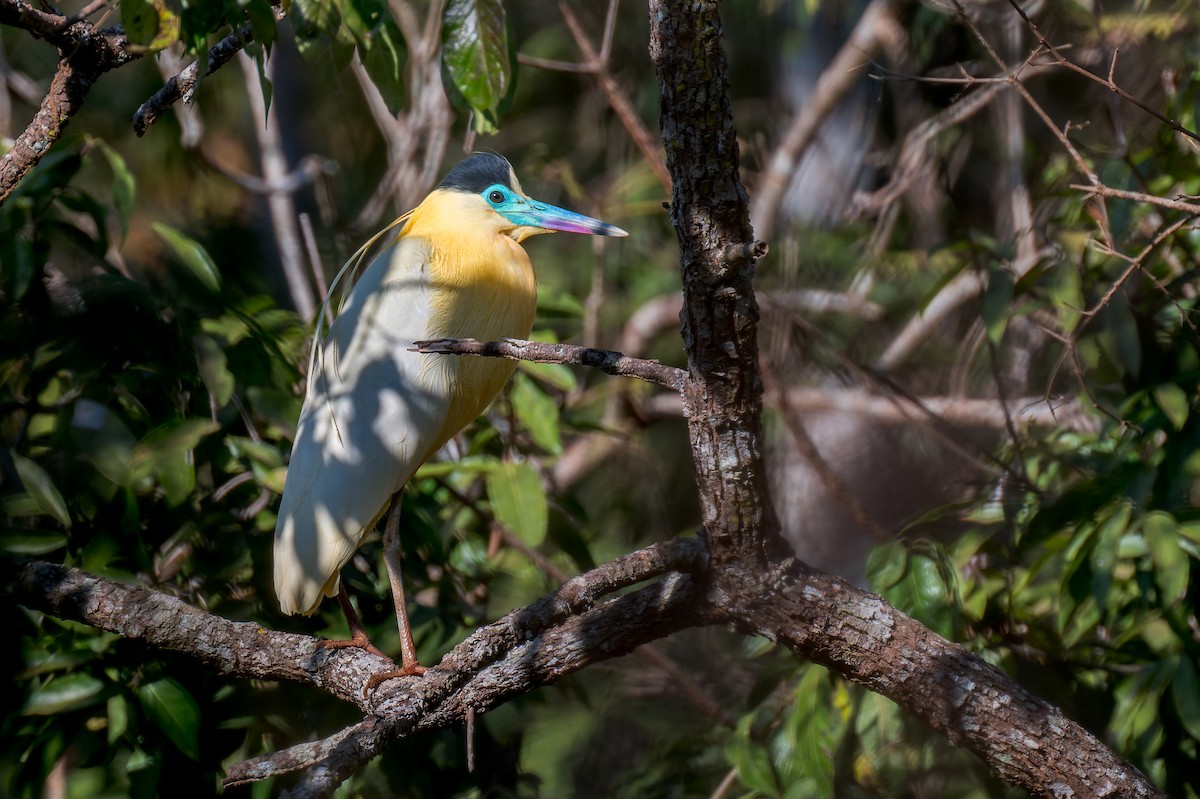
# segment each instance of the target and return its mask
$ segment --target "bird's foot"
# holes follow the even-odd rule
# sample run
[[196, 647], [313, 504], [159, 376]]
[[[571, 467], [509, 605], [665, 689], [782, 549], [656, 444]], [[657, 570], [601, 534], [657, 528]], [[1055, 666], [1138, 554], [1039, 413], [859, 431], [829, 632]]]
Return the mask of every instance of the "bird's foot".
[[400, 677], [417, 676], [424, 674], [428, 669], [417, 662], [403, 664], [400, 668], [376, 674], [369, 678], [364, 688], [364, 695], [368, 695], [383, 682]]
[[318, 642], [318, 646], [325, 649], [358, 648], [375, 655], [391, 660], [391, 658], [373, 645], [365, 633], [361, 629], [352, 633], [351, 639], [335, 640], [323, 640]]

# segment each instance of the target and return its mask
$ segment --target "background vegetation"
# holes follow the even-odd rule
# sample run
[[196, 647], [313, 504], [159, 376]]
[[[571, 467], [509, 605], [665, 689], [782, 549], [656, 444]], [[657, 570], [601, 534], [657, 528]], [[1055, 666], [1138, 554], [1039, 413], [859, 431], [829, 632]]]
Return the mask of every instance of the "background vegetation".
[[[962, 642], [1100, 736], [1174, 797], [1200, 796], [1200, 631], [1195, 602], [1200, 550], [1196, 293], [1200, 15], [1190, 2], [1033, 4], [1035, 30], [1007, 3], [760, 2], [724, 9], [736, 120], [758, 236], [772, 247], [758, 267], [775, 502], [799, 556], [865, 584], [945, 637]], [[310, 620], [279, 616], [269, 581], [271, 540], [320, 282], [373, 231], [416, 202], [463, 152], [491, 147], [512, 159], [528, 193], [622, 225], [632, 236], [616, 245], [558, 235], [529, 243], [542, 286], [536, 338], [597, 345], [684, 365], [677, 335], [678, 252], [667, 214], [644, 8], [599, 9], [517, 2], [421, 4], [294, 2], [276, 32], [271, 6], [263, 2], [94, 5], [152, 54], [100, 78], [63, 137], [0, 206], [0, 466], [5, 560], [37, 556], [172, 593], [224, 617], [338, 638], [346, 633], [335, 602]], [[354, 779], [346, 796], [1009, 796], [978, 762], [877, 696], [761, 642], [706, 629], [670, 639], [517, 700], [481, 719], [471, 773], [463, 734], [447, 732], [404, 741]], [[585, 371], [523, 364], [500, 401], [412, 484], [405, 505], [405, 563], [420, 654], [430, 663], [481, 625], [619, 552], [695, 530], [698, 511], [678, 398]], [[228, 764], [341, 728], [355, 711], [303, 686], [225, 681], [192, 662], [6, 602], [5, 665], [18, 699], [0, 722], [0, 779], [11, 796], [161, 796], [191, 785], [209, 794]], [[0, 133], [15, 139], [35, 111], [57, 65], [54, 49], [18, 27], [0, 27]], [[172, 75], [229, 32], [226, 20], [246, 20], [255, 41], [137, 139], [128, 119]], [[376, 536], [343, 575], [377, 646], [397, 650], [391, 603]], [[819, 114], [831, 88], [818, 78], [854, 28], [855, 80]], [[806, 144], [789, 138], [807, 112], [823, 126]], [[986, 82], [1032, 54], [1042, 34], [1047, 40], [1014, 81]], [[270, 782], [231, 791], [266, 796], [281, 789]]]

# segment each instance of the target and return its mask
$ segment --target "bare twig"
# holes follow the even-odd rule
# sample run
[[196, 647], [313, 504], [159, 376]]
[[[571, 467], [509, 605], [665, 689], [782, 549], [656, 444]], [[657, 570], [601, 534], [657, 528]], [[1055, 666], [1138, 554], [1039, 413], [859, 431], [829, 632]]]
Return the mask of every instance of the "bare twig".
[[1102, 184], [1086, 185], [1071, 184], [1070, 188], [1089, 193], [1098, 196], [1135, 201], [1182, 212], [1192, 216], [1200, 216], [1200, 205], [1179, 200], [1173, 200], [1142, 192], [1137, 192], [1112, 188]]
[[481, 342], [474, 339], [446, 339], [413, 342], [412, 351], [431, 354], [475, 355], [544, 363], [575, 364], [590, 366], [612, 375], [638, 378], [680, 391], [686, 378], [686, 371], [664, 365], [656, 361], [632, 358], [616, 352], [565, 344], [556, 344], [515, 339], [505, 339], [489, 342]]
[[952, 0], [953, 4], [964, 22], [977, 40], [1008, 80], [1010, 85], [1019, 93], [1026, 103], [1044, 123], [1061, 145], [1075, 164], [1077, 169], [1091, 185], [1100, 185], [1099, 177], [1073, 144], [1064, 131], [1060, 129], [1045, 110], [1033, 97], [1022, 83], [1019, 77], [999, 54], [966, 12], [959, 0]]
[[599, 53], [594, 48], [574, 12], [564, 0], [560, 0], [558, 7], [576, 45], [583, 56], [588, 69], [594, 76], [605, 97], [624, 126], [641, 154], [667, 192], [671, 190], [670, 176], [663, 158], [661, 148], [642, 121], [627, 94], [620, 88], [608, 67], [607, 57], [611, 47], [617, 0], [610, 0], [605, 29], [605, 38]]
[[[1005, 427], [1005, 409], [997, 399], [944, 396], [928, 396], [910, 397], [892, 394], [880, 394], [861, 389], [794, 387], [786, 390], [787, 406], [800, 415], [843, 413], [849, 416], [864, 417], [881, 424], [907, 424], [934, 416], [947, 425], [1001, 429]], [[1041, 428], [1052, 427], [1065, 430], [1094, 432], [1098, 427], [1097, 419], [1088, 416], [1076, 400], [1052, 400], [1046, 397], [1025, 396], [1009, 399], [1006, 406], [1013, 410], [1013, 423], [1021, 427]], [[682, 402], [673, 394], [663, 393], [645, 402], [656, 414], [682, 416]]]
[[1099, 300], [1090, 308], [1083, 312], [1084, 318], [1074, 332], [1076, 339], [1089, 321], [1101, 310], [1108, 305], [1116, 294], [1136, 271], [1143, 269], [1146, 259], [1165, 241], [1173, 235], [1188, 222], [1189, 218], [1185, 217], [1165, 227], [1137, 256], [1130, 260], [1128, 267]]
[[[875, 368], [883, 372], [895, 371], [952, 313], [983, 291], [987, 284], [984, 276], [972, 270], [967, 270], [951, 280], [927, 303], [922, 311], [912, 317], [875, 363]], [[1014, 279], [1019, 279], [1044, 259], [1053, 256], [1053, 250], [1047, 249], [1032, 252], [1026, 257], [1015, 261], [1011, 266]]]
[[1200, 143], [1200, 135], [1147, 105], [1120, 87], [1114, 79], [1118, 50], [1114, 48], [1107, 77], [1102, 77], [1070, 61], [1059, 49], [1050, 43], [1016, 0], [1007, 0], [1020, 16], [1041, 45], [1054, 59], [1056, 64], [1085, 77], [1102, 86], [1179, 133]]

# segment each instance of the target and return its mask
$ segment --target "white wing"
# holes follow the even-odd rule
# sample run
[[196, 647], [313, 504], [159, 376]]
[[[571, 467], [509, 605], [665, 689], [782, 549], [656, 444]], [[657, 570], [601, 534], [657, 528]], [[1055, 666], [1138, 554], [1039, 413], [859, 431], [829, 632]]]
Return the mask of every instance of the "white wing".
[[277, 523], [274, 550], [276, 592], [283, 612], [311, 614], [324, 596], [336, 595], [340, 569], [352, 556], [366, 531], [417, 469], [439, 445], [450, 399], [452, 370], [440, 367], [442, 359], [407, 351], [414, 341], [428, 338], [432, 303], [427, 269], [428, 247], [423, 239], [408, 236], [397, 241], [371, 264], [351, 291], [345, 309], [332, 326], [319, 363], [313, 371], [300, 418]]

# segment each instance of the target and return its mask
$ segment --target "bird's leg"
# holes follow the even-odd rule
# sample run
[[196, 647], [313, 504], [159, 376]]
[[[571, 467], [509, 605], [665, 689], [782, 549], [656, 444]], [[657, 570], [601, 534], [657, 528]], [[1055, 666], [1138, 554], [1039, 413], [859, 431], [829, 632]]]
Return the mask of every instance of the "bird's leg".
[[[383, 543], [384, 559], [389, 575], [396, 612], [401, 649], [401, 667], [397, 672], [377, 676], [387, 679], [396, 676], [404, 676], [424, 673], [427, 669], [419, 664], [406, 607], [406, 600], [401, 569], [401, 554], [399, 530], [401, 495], [398, 491], [392, 498], [387, 518]], [[373, 678], [371, 687], [381, 681]]]
[[355, 647], [385, 658], [389, 657], [371, 643], [363, 626], [349, 599], [344, 584], [339, 584], [338, 601], [348, 624], [351, 635], [349, 640], [328, 640], [319, 642], [319, 646], [328, 649]]

